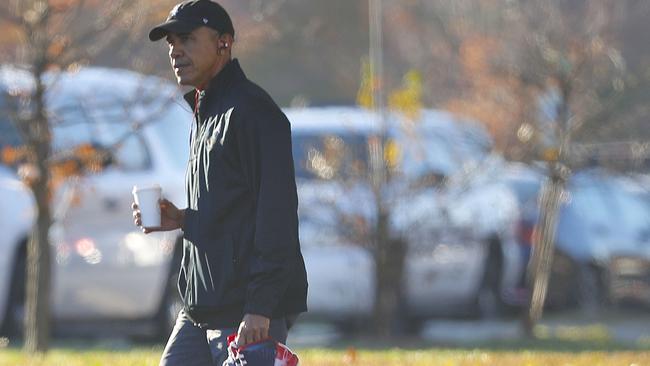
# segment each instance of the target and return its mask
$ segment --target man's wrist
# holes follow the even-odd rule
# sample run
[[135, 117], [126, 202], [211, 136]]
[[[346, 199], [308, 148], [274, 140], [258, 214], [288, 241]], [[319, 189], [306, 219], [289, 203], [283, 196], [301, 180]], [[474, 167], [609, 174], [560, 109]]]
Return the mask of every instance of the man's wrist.
[[180, 214], [180, 219], [178, 223], [179, 229], [183, 231], [184, 231], [185, 215], [185, 213], [186, 209], [181, 209], [183, 210], [179, 210]]

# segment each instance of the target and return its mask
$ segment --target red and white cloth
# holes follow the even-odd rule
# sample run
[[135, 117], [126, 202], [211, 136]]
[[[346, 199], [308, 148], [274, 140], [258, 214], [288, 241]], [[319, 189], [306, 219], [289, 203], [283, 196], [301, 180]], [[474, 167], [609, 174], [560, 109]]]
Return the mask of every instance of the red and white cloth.
[[265, 340], [247, 345], [239, 348], [235, 342], [236, 334], [233, 334], [227, 337], [228, 351], [229, 358], [225, 361], [222, 366], [299, 366], [299, 360], [296, 354], [291, 351], [287, 346], [283, 344], [270, 339]]

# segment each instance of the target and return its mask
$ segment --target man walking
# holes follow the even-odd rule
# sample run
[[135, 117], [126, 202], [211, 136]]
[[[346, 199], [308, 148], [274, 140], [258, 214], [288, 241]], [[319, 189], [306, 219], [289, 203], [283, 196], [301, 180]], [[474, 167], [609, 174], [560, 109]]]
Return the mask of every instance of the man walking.
[[[266, 92], [246, 78], [237, 60], [230, 57], [235, 33], [230, 17], [220, 5], [209, 0], [184, 1], [174, 7], [165, 22], [152, 29], [149, 35], [151, 42], [165, 38], [169, 46], [170, 62], [179, 84], [195, 88], [184, 96], [194, 112], [190, 143], [190, 155], [186, 178], [188, 207], [182, 210], [164, 199], [161, 203], [161, 228], [143, 228], [144, 232], [175, 230], [179, 228], [183, 231], [183, 255], [179, 278], [179, 288], [184, 304], [162, 356], [160, 365], [220, 365], [226, 358], [226, 336], [237, 332], [236, 343], [241, 346], [269, 338], [284, 343], [291, 323], [299, 313], [306, 311], [307, 279], [298, 238], [297, 198], [291, 146], [290, 125], [285, 115]], [[135, 225], [142, 225], [138, 208], [133, 205]]]

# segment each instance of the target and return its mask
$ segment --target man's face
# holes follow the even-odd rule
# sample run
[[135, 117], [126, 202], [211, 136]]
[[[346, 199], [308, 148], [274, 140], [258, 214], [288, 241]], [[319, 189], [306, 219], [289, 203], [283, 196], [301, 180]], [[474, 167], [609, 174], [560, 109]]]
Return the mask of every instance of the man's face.
[[200, 87], [207, 84], [214, 75], [215, 69], [221, 57], [218, 53], [218, 36], [210, 29], [206, 27], [200, 27], [187, 34], [181, 34], [169, 33], [166, 39], [169, 46], [169, 54], [171, 65], [175, 73], [179, 84], [196, 87]]

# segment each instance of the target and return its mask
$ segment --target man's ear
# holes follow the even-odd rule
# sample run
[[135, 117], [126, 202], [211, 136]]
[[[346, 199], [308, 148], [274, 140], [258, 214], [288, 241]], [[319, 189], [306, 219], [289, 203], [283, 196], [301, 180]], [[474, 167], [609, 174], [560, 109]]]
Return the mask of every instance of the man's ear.
[[229, 34], [225, 34], [220, 37], [219, 36], [219, 41], [218, 49], [223, 50], [231, 48], [234, 40], [232, 36]]

